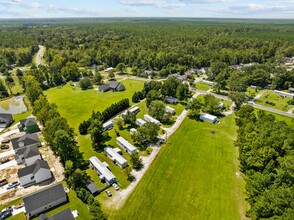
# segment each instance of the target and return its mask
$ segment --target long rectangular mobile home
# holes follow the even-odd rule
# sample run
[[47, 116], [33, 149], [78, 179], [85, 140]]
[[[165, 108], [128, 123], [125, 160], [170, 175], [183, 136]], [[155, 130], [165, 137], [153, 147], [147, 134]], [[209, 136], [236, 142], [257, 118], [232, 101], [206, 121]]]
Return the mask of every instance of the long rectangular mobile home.
[[145, 120], [149, 122], [153, 123], [159, 126], [161, 125], [160, 121], [159, 121], [156, 119], [147, 114], [145, 114], [144, 117]]
[[138, 152], [136, 148], [130, 143], [122, 137], [117, 137], [116, 139], [116, 143], [124, 149], [128, 154], [132, 155], [137, 153]]
[[108, 164], [105, 162], [101, 162], [96, 156], [92, 156], [89, 160], [91, 167], [97, 172], [100, 177], [101, 180], [105, 180], [105, 182], [109, 185], [111, 185], [116, 182], [116, 178], [113, 174], [108, 168]]
[[138, 126], [142, 126], [147, 123], [146, 121], [140, 118], [138, 118], [137, 120], [136, 118], [136, 123]]
[[168, 112], [172, 114], [173, 115], [177, 114], [176, 113], [175, 109], [172, 108], [168, 106], [165, 107], [166, 112]]
[[118, 148], [114, 148], [114, 149], [110, 147], [105, 147], [104, 150], [105, 155], [109, 157], [113, 162], [121, 168], [124, 168], [128, 166], [128, 163], [126, 159], [120, 154], [121, 152], [122, 151]]
[[110, 120], [106, 122], [101, 126], [103, 127], [103, 131], [104, 131], [108, 130], [112, 128], [115, 122], [114, 120]]
[[274, 90], [274, 93], [282, 96], [287, 97], [294, 98], [294, 94], [292, 93], [285, 92], [277, 90]]
[[200, 115], [200, 119], [204, 121], [206, 121], [212, 123], [217, 123], [217, 117], [206, 113], [204, 113]]

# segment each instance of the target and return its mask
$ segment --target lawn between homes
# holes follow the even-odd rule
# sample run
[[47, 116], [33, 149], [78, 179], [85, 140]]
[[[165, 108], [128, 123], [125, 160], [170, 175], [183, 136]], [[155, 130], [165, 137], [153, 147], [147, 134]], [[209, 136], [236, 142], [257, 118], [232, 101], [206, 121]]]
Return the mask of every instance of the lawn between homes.
[[239, 219], [243, 218], [247, 207], [243, 193], [244, 189], [244, 183], [242, 178], [238, 175], [238, 149], [234, 147], [233, 140], [236, 136], [236, 128], [233, 114], [229, 116], [221, 119], [219, 125], [211, 124], [205, 122], [195, 121], [187, 118], [176, 132], [168, 141], [159, 154], [123, 207], [117, 211], [111, 210], [106, 210], [110, 216], [109, 219], [203, 219]]

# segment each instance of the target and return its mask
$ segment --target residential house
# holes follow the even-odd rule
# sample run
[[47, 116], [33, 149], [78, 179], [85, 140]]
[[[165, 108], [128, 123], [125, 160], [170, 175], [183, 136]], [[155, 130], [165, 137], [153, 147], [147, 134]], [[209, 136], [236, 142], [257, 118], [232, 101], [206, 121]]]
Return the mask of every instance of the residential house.
[[137, 149], [130, 143], [122, 137], [121, 136], [116, 138], [116, 143], [124, 149], [128, 154], [132, 155], [138, 153]]
[[146, 121], [140, 118], [138, 118], [137, 120], [136, 118], [136, 123], [138, 126], [142, 126], [147, 123]]
[[29, 146], [31, 147], [22, 148], [16, 151], [15, 158], [18, 164], [26, 164], [26, 166], [29, 166], [33, 164], [36, 160], [41, 159], [41, 156], [37, 146]]
[[101, 85], [99, 87], [99, 91], [104, 92], [111, 90], [114, 91], [123, 91], [125, 90], [125, 86], [119, 82], [115, 81], [110, 81], [110, 83], [109, 84]]
[[9, 125], [13, 123], [13, 119], [12, 114], [4, 113], [0, 113], [0, 128], [5, 128], [9, 126]]
[[67, 209], [61, 211], [49, 217], [46, 216], [46, 214], [41, 214], [38, 218], [38, 220], [75, 220], [75, 219], [70, 209], [71, 208], [67, 208]]
[[18, 126], [19, 131], [22, 132], [20, 131], [25, 131], [27, 133], [32, 133], [36, 132], [40, 130], [38, 126], [37, 121], [36, 122], [35, 118], [26, 118], [28, 119], [21, 120], [19, 125]]
[[64, 188], [61, 183], [54, 185], [44, 189], [40, 190], [29, 195], [23, 197], [23, 201], [25, 208], [26, 215], [30, 218], [31, 218], [62, 204], [68, 201], [68, 198], [66, 193], [65, 192]]
[[200, 120], [201, 120], [211, 123], [217, 123], [218, 121], [217, 122], [217, 117], [206, 113], [204, 113], [200, 115]]
[[108, 167], [109, 165], [105, 162], [101, 162], [96, 156], [92, 156], [89, 160], [90, 164], [92, 168], [93, 169], [97, 172], [101, 180], [103, 180], [109, 185], [113, 185], [111, 184], [116, 183], [116, 178], [113, 174], [109, 169]]
[[12, 146], [15, 151], [20, 149], [32, 146], [37, 146], [37, 147], [41, 146], [41, 143], [39, 138], [37, 134], [25, 134], [27, 135], [23, 135], [23, 136], [11, 139]]
[[171, 113], [173, 115], [177, 114], [176, 113], [175, 109], [172, 108], [168, 106], [165, 107], [166, 112]]
[[284, 97], [294, 98], [294, 94], [293, 93], [289, 93], [277, 90], [274, 90], [274, 93], [280, 95]]
[[110, 120], [106, 122], [102, 125], [103, 131], [105, 131], [111, 129], [112, 129], [113, 126], [115, 122], [114, 120]]
[[167, 96], [166, 98], [166, 102], [171, 104], [175, 104], [178, 103], [178, 99], [171, 96]]
[[147, 120], [145, 121], [153, 123], [159, 126], [161, 125], [160, 121], [159, 121], [156, 119], [147, 114], [144, 115], [144, 120]]
[[89, 191], [91, 194], [95, 195], [99, 193], [98, 187], [90, 180], [87, 180], [85, 184], [85, 186]]
[[18, 170], [18, 175], [21, 185], [25, 187], [28, 186], [29, 186], [43, 182], [52, 178], [52, 174], [50, 170], [50, 168], [47, 162], [43, 160], [39, 159], [37, 159], [34, 164], [28, 166], [24, 168]]
[[105, 147], [104, 150], [105, 155], [109, 157], [114, 163], [115, 164], [119, 166], [120, 168], [124, 168], [128, 166], [128, 162], [127, 161], [121, 154], [121, 150], [118, 148], [114, 148], [114, 149], [110, 147]]

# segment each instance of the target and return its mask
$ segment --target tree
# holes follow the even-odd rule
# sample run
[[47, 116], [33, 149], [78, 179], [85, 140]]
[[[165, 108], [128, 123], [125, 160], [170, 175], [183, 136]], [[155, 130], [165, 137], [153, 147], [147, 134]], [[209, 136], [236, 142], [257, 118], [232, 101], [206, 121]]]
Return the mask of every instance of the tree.
[[[25, 75], [24, 81], [26, 94], [32, 105], [34, 105], [34, 103], [39, 97], [42, 93], [42, 91], [40, 87], [40, 83], [34, 77], [30, 75], [26, 76]], [[1, 89], [1, 81], [0, 83], [0, 91]]]
[[217, 115], [220, 114], [220, 109], [219, 100], [212, 95], [210, 94], [204, 96], [204, 101], [203, 108], [205, 112], [209, 112], [208, 113]]
[[119, 118], [116, 123], [118, 127], [119, 130], [122, 130], [123, 128], [123, 120], [122, 122], [121, 118]]
[[125, 72], [126, 68], [126, 65], [124, 63], [120, 63], [116, 66], [117, 67], [115, 68], [119, 70], [121, 74]]
[[247, 100], [247, 98], [245, 94], [241, 92], [231, 92], [229, 95], [229, 96], [234, 103], [235, 103], [236, 107], [236, 109], [240, 109], [240, 108], [244, 102], [245, 103]]
[[136, 115], [128, 111], [127, 112], [123, 119], [125, 125], [126, 124], [135, 125], [136, 121]]
[[91, 137], [92, 143], [93, 148], [98, 151], [99, 150], [101, 150], [106, 139], [104, 135], [103, 134], [103, 128], [102, 124], [103, 124], [101, 120], [95, 119], [91, 122], [91, 126], [89, 128], [89, 132]]
[[143, 168], [143, 165], [142, 160], [139, 156], [138, 154], [134, 154], [132, 155], [131, 156], [131, 162], [132, 166], [135, 170], [139, 170]]
[[113, 70], [110, 70], [108, 74], [108, 76], [110, 79], [114, 79], [115, 77]]
[[162, 93], [161, 95], [160, 91], [152, 90], [150, 91], [149, 91], [146, 97], [146, 106], [149, 107], [149, 105], [150, 105], [152, 101], [157, 100], [161, 100], [162, 98]]
[[192, 117], [197, 117], [199, 115], [200, 111], [203, 106], [203, 105], [198, 99], [194, 98], [195, 99], [192, 99], [189, 103], [187, 107], [190, 110], [189, 115]]
[[147, 122], [147, 123], [137, 129], [138, 132], [135, 133], [139, 133], [137, 134], [141, 135], [141, 143], [143, 143], [145, 141], [153, 143], [156, 143], [158, 139], [158, 135], [160, 128], [159, 126], [150, 122]]
[[166, 96], [171, 96], [175, 97], [177, 92], [177, 88], [180, 83], [180, 82], [176, 77], [172, 76], [173, 77], [168, 77], [167, 80], [165, 80], [162, 86], [162, 93]]
[[176, 95], [176, 96], [179, 100], [183, 100], [188, 96], [189, 92], [189, 87], [187, 83], [183, 84], [184, 83], [180, 83], [177, 88]]
[[95, 72], [94, 76], [94, 80], [93, 78], [95, 84], [97, 85], [98, 83], [98, 85], [102, 83], [103, 76], [98, 72]]
[[149, 113], [152, 117], [156, 118], [156, 119], [161, 121], [163, 119], [165, 112], [165, 105], [162, 101], [154, 100], [156, 101], [152, 101], [149, 107]]
[[80, 75], [78, 66], [76, 62], [67, 62], [65, 66], [63, 67], [61, 71], [63, 76], [64, 77], [66, 81], [77, 81], [79, 79]]
[[85, 182], [89, 179], [89, 177], [85, 171], [78, 169], [76, 169], [68, 179], [69, 186], [75, 190], [75, 189], [79, 188], [83, 188], [85, 186]]
[[88, 130], [91, 124], [91, 120], [89, 119], [87, 120], [82, 122], [79, 126], [79, 133], [82, 135], [86, 135], [88, 132]]
[[85, 77], [79, 81], [80, 86], [82, 90], [86, 90], [87, 89], [92, 88], [92, 83], [89, 77]]

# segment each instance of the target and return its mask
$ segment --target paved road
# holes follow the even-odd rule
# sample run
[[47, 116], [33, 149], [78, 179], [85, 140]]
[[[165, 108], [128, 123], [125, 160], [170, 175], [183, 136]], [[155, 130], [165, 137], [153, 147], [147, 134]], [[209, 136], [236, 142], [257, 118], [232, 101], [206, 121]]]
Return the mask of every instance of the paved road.
[[18, 165], [17, 164], [16, 160], [11, 160], [13, 161], [10, 161], [6, 163], [0, 165], [0, 170], [3, 170], [10, 167], [14, 166]]
[[42, 64], [41, 59], [43, 56], [45, 51], [45, 47], [41, 45], [39, 45], [39, 50], [36, 57], [36, 65], [38, 66]]
[[0, 159], [6, 157], [10, 156], [15, 154], [15, 151], [14, 150], [10, 150], [2, 153], [0, 153]]
[[[257, 103], [251, 102], [253, 103], [250, 103], [253, 107], [259, 109], [274, 113], [288, 117], [294, 118], [294, 114], [283, 111], [268, 107], [256, 104]], [[196, 94], [211, 94], [220, 99], [227, 100], [231, 101], [229, 97], [213, 93], [206, 91], [200, 90], [196, 90]]]

